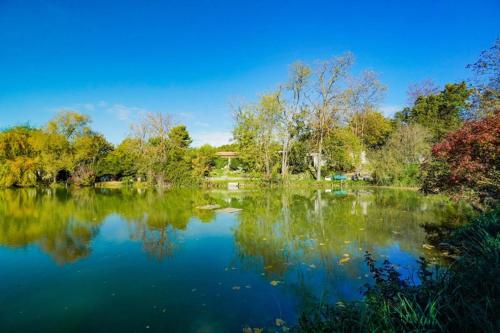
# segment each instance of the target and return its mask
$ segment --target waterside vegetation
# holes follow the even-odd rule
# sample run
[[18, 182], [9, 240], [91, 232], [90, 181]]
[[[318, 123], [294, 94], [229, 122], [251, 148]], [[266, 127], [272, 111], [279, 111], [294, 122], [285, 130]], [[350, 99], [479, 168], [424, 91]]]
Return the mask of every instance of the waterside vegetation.
[[[422, 187], [426, 193], [446, 192], [475, 201], [480, 205], [486, 200], [496, 200], [498, 193], [499, 106], [498, 101], [498, 55], [500, 44], [498, 39], [492, 48], [483, 52], [477, 62], [469, 66], [475, 75], [473, 83], [460, 82], [447, 84], [441, 89], [428, 80], [408, 88], [409, 105], [389, 119], [380, 112], [380, 103], [386, 89], [374, 71], [365, 71], [358, 75], [351, 73], [355, 58], [350, 52], [312, 65], [297, 62], [291, 66], [289, 79], [275, 90], [262, 95], [257, 103], [242, 104], [234, 108], [234, 143], [219, 147], [208, 146], [191, 147], [192, 140], [185, 125], [173, 123], [171, 116], [161, 113], [148, 113], [132, 125], [130, 135], [117, 145], [110, 144], [103, 135], [94, 131], [89, 117], [72, 110], [63, 110], [45, 125], [39, 128], [23, 125], [5, 129], [0, 132], [0, 187], [54, 186], [58, 184], [86, 186], [105, 181], [161, 187], [212, 186], [221, 180], [240, 179], [257, 185], [307, 183], [314, 179], [319, 182], [338, 174], [347, 174], [348, 178], [361, 179], [373, 184]], [[231, 163], [216, 153], [224, 151], [236, 154]]]

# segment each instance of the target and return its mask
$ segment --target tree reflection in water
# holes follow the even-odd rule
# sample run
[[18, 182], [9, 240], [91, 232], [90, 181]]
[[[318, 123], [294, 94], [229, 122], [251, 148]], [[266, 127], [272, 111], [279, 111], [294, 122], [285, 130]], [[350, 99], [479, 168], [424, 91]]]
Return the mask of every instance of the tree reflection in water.
[[178, 245], [178, 233], [186, 230], [191, 219], [209, 223], [215, 219], [216, 212], [196, 208], [208, 204], [243, 208], [241, 212], [235, 215], [234, 240], [239, 256], [248, 267], [263, 267], [265, 274], [282, 276], [293, 266], [319, 258], [319, 264], [328, 272], [333, 272], [340, 259], [347, 254], [353, 260], [361, 258], [363, 252], [396, 244], [408, 253], [421, 253], [421, 243], [425, 236], [420, 224], [452, 219], [460, 220], [464, 214], [460, 209], [439, 197], [425, 198], [412, 191], [375, 190], [341, 191], [308, 190], [290, 191], [266, 190], [239, 192], [188, 190], [179, 190], [160, 193], [154, 191], [129, 189], [113, 190], [84, 188], [71, 190], [59, 189], [21, 189], [0, 191], [0, 245], [11, 247], [23, 247], [34, 243], [61, 264], [72, 262], [91, 254], [91, 242], [98, 234], [101, 226], [110, 215], [116, 214], [126, 223], [131, 224], [129, 239], [142, 242], [144, 250], [153, 257], [159, 259], [173, 255]]

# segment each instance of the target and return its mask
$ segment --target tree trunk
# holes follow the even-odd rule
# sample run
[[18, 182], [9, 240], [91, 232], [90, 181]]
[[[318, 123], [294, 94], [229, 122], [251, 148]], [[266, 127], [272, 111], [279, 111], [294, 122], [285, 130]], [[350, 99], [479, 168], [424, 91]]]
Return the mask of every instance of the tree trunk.
[[283, 179], [287, 178], [288, 174], [288, 143], [284, 142], [283, 144], [282, 153], [282, 164], [281, 171], [282, 177]]
[[317, 159], [317, 165], [316, 176], [316, 180], [319, 181], [321, 180], [321, 174], [322, 156], [322, 149], [323, 137], [321, 134], [318, 146]]

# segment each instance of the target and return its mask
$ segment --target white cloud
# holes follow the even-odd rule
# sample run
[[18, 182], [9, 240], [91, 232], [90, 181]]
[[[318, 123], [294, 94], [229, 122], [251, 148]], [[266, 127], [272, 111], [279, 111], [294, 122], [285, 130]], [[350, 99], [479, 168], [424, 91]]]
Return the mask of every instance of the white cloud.
[[384, 105], [386, 106], [382, 106], [380, 109], [383, 114], [388, 117], [392, 117], [395, 113], [402, 110], [403, 108], [402, 106], [398, 105]]
[[84, 110], [85, 109], [87, 111], [94, 111], [95, 109], [95, 105], [91, 103], [86, 103], [88, 104], [85, 104], [82, 106]]
[[218, 146], [231, 143], [232, 139], [232, 133], [227, 131], [211, 131], [213, 132], [208, 132], [192, 133], [193, 141], [193, 146], [199, 147], [205, 144], [209, 144], [213, 146]]
[[137, 116], [141, 115], [147, 112], [147, 109], [132, 106], [128, 106], [121, 104], [114, 104], [106, 109], [106, 111], [114, 115], [120, 120], [124, 121], [128, 121]]

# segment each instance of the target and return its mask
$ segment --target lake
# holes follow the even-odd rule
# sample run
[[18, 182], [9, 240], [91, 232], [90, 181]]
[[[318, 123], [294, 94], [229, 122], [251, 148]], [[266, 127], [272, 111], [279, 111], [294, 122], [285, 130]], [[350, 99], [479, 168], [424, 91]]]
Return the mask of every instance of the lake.
[[0, 332], [241, 332], [246, 327], [280, 331], [296, 323], [300, 312], [308, 309], [319, 300], [332, 302], [361, 299], [361, 287], [371, 280], [363, 260], [365, 251], [372, 252], [377, 260], [390, 259], [403, 275], [412, 276], [419, 256], [435, 256], [424, 248], [425, 234], [421, 224], [461, 220], [461, 209], [440, 197], [425, 197], [415, 191], [382, 189], [344, 190], [170, 191], [161, 193], [150, 190], [113, 190], [84, 188], [71, 190], [25, 189], [0, 191]]

